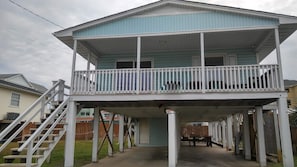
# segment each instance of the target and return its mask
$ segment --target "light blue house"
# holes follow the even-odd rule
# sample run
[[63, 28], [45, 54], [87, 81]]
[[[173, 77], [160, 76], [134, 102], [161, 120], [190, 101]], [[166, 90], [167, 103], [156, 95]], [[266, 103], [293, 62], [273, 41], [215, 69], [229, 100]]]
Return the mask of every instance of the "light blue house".
[[[263, 106], [273, 102], [277, 102], [279, 128], [282, 154], [284, 166], [289, 167], [294, 167], [289, 126], [287, 112], [286, 93], [284, 88], [281, 58], [280, 45], [285, 40], [297, 29], [297, 17], [278, 14], [196, 2], [176, 0], [163, 0], [69, 28], [53, 33], [56, 37], [73, 50], [72, 80], [67, 115], [67, 128], [65, 148], [65, 166], [70, 167], [74, 165], [75, 118], [77, 107], [94, 108], [94, 132], [92, 161], [97, 162], [98, 138], [98, 123], [102, 110], [112, 113], [110, 117], [112, 124], [113, 114], [119, 114], [119, 141], [120, 151], [123, 151], [123, 144], [124, 124], [128, 127], [131, 134], [133, 124], [135, 146], [168, 146], [168, 167], [175, 167], [178, 161], [180, 144], [180, 128], [183, 123], [190, 122], [209, 122], [209, 134], [214, 142], [219, 142], [228, 149], [232, 149], [233, 141], [232, 126], [239, 130], [238, 120], [243, 116], [244, 138], [244, 153], [246, 159], [251, 159], [251, 148], [250, 139], [248, 118], [250, 114], [255, 115], [257, 138], [257, 156], [259, 160], [260, 166], [266, 166], [266, 158], [262, 111]], [[88, 68], [82, 72], [75, 69], [76, 57], [79, 55], [88, 60]], [[275, 49], [277, 57], [277, 64], [261, 64], [259, 63]], [[97, 70], [90, 70], [90, 64], [94, 64]], [[106, 133], [113, 134], [111, 127]], [[112, 155], [112, 144], [108, 155]], [[112, 135], [108, 135], [108, 140], [112, 140]], [[239, 144], [235, 142], [235, 149]], [[128, 117], [125, 122], [124, 116]]]
[[[281, 54], [279, 45], [297, 29], [297, 18], [290, 16], [258, 11], [186, 1], [170, 0], [164, 0], [65, 29], [53, 34], [73, 50], [73, 58], [71, 100], [72, 109], [68, 116], [75, 120], [71, 112], [75, 112], [76, 103], [90, 107], [97, 107], [95, 113], [103, 110], [116, 114], [125, 115], [134, 118], [135, 134], [135, 145], [140, 146], [168, 146], [168, 162], [170, 167], [175, 166], [178, 160], [180, 137], [180, 125], [185, 122], [198, 121], [206, 121], [210, 122], [209, 134], [213, 136], [213, 140], [220, 140], [225, 147], [232, 148], [232, 115], [243, 114], [245, 119], [244, 124], [249, 124], [246, 119], [249, 113], [257, 114], [258, 152], [260, 166], [266, 166], [266, 159], [263, 129], [262, 106], [278, 101], [281, 148], [283, 152], [283, 161], [285, 166], [293, 166], [292, 152], [289, 127], [287, 115], [286, 93], [284, 89], [281, 61]], [[96, 66], [96, 70], [76, 71], [75, 66], [76, 58], [78, 54]], [[259, 63], [275, 49], [277, 54], [277, 64], [263, 65]], [[245, 155], [247, 159], [251, 158], [248, 129], [245, 129]], [[69, 149], [66, 155], [65, 166], [73, 166], [73, 150]], [[72, 147], [74, 138], [68, 135], [66, 149]], [[224, 121], [219, 124], [221, 130], [217, 129], [219, 119]], [[97, 156], [93, 154], [93, 161], [97, 161]], [[68, 127], [71, 133], [74, 127]], [[95, 138], [94, 151], [97, 144]]]

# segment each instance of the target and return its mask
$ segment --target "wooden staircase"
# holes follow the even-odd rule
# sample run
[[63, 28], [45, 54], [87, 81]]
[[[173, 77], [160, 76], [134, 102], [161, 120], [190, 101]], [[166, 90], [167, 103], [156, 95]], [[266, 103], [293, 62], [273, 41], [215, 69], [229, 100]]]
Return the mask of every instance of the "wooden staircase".
[[[14, 127], [22, 122], [23, 124], [11, 137], [7, 139], [5, 143], [0, 146], [0, 152], [26, 127], [30, 122], [33, 118], [27, 120], [23, 123], [23, 119], [29, 115], [35, 116], [39, 114], [41, 122], [34, 124], [37, 126], [30, 128], [29, 134], [23, 135], [22, 140], [17, 142], [19, 147], [11, 148], [11, 155], [7, 155], [3, 157], [4, 163], [0, 165], [0, 167], [40, 167], [48, 158], [56, 145], [64, 135], [67, 129], [66, 116], [68, 109], [68, 104], [69, 98], [62, 97], [60, 93], [62, 89], [61, 87], [65, 88], [65, 86], [61, 84], [61, 81], [64, 85], [64, 81], [60, 80], [56, 84], [31, 106], [37, 106], [38, 103], [42, 104], [36, 113], [36, 108], [32, 108], [27, 110], [22, 114], [2, 132], [0, 134], [0, 140], [7, 136]], [[50, 105], [52, 106], [48, 113], [43, 112], [45, 107]], [[60, 98], [57, 103], [55, 96], [59, 96]], [[64, 89], [63, 92], [64, 95]]]

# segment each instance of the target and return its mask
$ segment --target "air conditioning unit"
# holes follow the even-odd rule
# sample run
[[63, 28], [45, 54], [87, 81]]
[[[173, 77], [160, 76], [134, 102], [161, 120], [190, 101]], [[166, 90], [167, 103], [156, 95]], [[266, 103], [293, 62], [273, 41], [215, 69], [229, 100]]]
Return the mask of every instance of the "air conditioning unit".
[[15, 120], [20, 114], [19, 113], [9, 112], [7, 114], [7, 118], [5, 119], [10, 120]]

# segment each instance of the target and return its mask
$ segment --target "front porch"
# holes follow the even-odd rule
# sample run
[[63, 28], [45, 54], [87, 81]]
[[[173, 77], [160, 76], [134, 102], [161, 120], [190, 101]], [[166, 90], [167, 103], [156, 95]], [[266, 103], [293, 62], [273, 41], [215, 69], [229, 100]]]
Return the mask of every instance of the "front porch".
[[98, 70], [76, 71], [74, 73], [74, 79], [72, 91], [74, 95], [105, 95], [128, 94], [146, 94], [183, 93], [199, 93], [222, 92], [273, 92], [282, 90], [279, 72], [279, 66], [275, 64], [273, 65], [247, 65], [225, 66], [207, 66], [204, 68], [199, 66], [191, 67], [159, 68], [149, 68], [137, 70], [138, 69], [114, 69]]

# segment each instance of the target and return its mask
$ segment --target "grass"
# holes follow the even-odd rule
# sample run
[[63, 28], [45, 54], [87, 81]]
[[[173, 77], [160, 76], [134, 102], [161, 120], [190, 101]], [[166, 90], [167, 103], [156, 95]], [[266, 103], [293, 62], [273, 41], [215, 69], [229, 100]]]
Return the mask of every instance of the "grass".
[[[92, 141], [90, 140], [83, 140], [79, 141], [75, 141], [75, 150], [74, 161], [75, 167], [80, 167], [87, 164], [91, 163], [92, 151]], [[65, 141], [60, 141], [56, 146], [53, 151], [50, 158], [50, 162], [49, 163], [45, 162], [42, 166], [43, 167], [63, 167], [64, 165], [64, 151]], [[0, 154], [0, 163], [3, 163], [3, 156], [12, 154], [11, 153], [10, 148], [12, 148], [17, 147], [17, 143], [10, 143]], [[107, 156], [108, 145], [106, 140], [99, 154], [99, 159], [101, 159]], [[118, 143], [114, 141], [114, 152], [118, 152]]]

